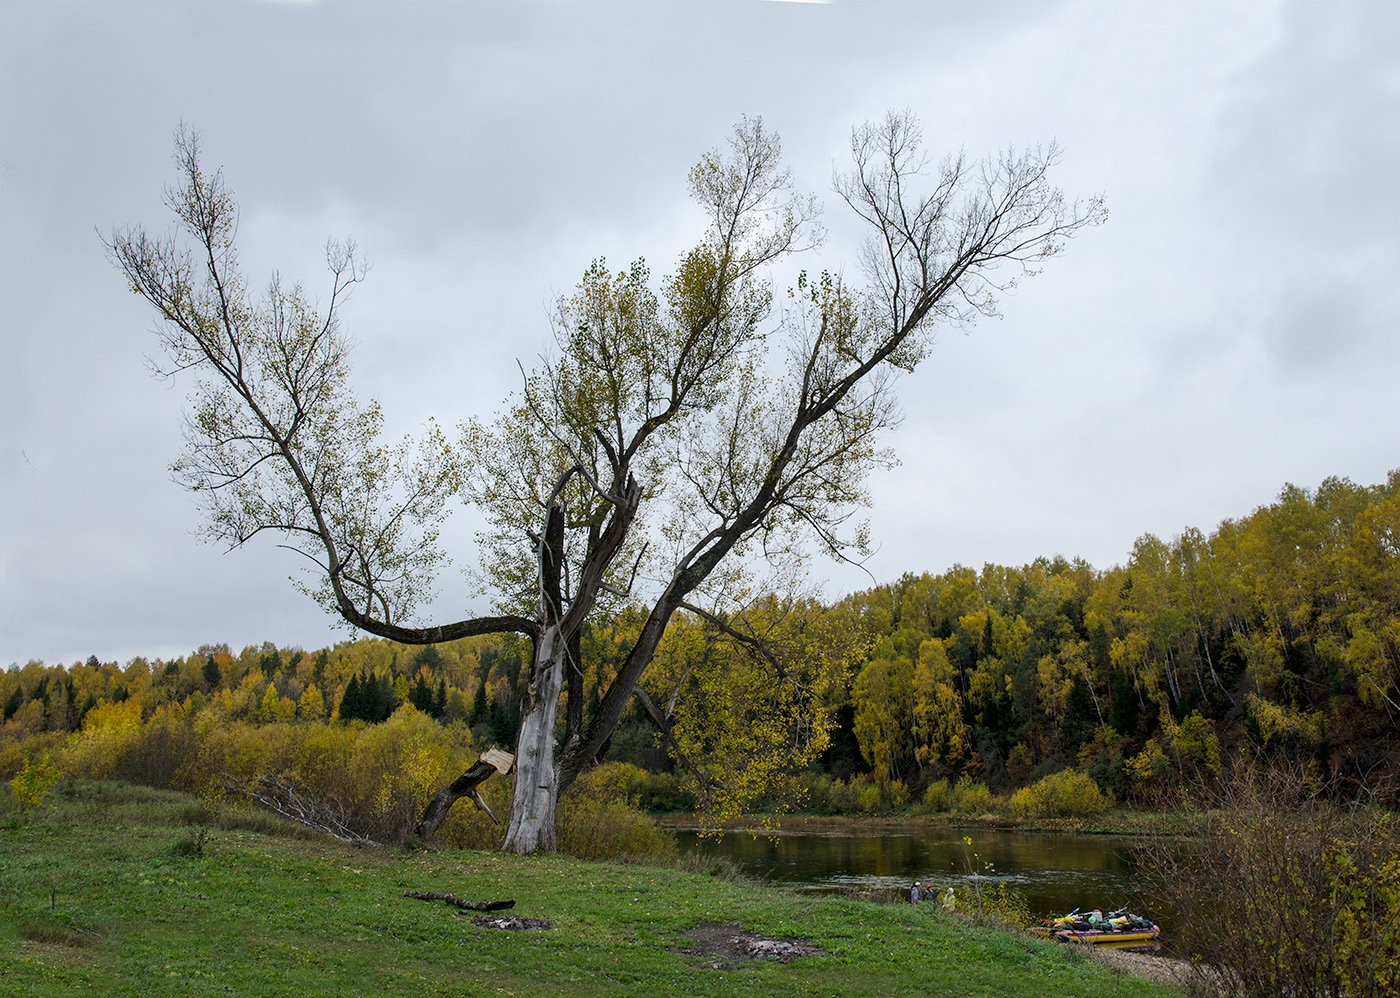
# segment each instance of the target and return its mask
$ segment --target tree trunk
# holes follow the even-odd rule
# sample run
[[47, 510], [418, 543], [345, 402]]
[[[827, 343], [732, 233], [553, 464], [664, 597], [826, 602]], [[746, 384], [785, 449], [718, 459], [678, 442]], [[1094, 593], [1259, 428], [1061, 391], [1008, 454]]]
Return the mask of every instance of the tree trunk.
[[526, 856], [538, 850], [553, 851], [555, 847], [554, 822], [559, 784], [555, 764], [555, 723], [567, 662], [567, 644], [555, 623], [544, 629], [536, 646], [533, 679], [527, 692], [517, 746], [515, 786], [508, 827], [502, 851]]

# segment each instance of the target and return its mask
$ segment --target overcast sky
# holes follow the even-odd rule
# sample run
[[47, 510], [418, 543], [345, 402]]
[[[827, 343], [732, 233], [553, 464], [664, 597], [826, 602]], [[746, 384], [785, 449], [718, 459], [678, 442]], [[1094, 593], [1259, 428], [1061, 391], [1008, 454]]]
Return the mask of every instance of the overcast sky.
[[[105, 259], [97, 233], [128, 222], [166, 230], [161, 188], [174, 180], [170, 134], [181, 120], [201, 132], [206, 161], [222, 167], [242, 206], [242, 260], [255, 288], [274, 269], [324, 288], [321, 249], [327, 235], [354, 235], [374, 266], [346, 309], [360, 393], [381, 399], [396, 433], [492, 413], [546, 344], [548, 304], [601, 255], [616, 267], [643, 255], [660, 274], [699, 233], [685, 193], [685, 171], [746, 113], [777, 129], [798, 182], [826, 197], [828, 242], [806, 265], [853, 273], [860, 232], [828, 192], [854, 124], [906, 106], [921, 118], [929, 148], [981, 154], [1055, 138], [1065, 152], [1056, 180], [1071, 195], [1104, 194], [1112, 214], [1003, 304], [1004, 319], [941, 334], [930, 358], [900, 386], [907, 419], [892, 439], [903, 465], [873, 480], [874, 578], [1062, 554], [1105, 567], [1125, 562], [1136, 536], [1212, 527], [1270, 501], [1286, 481], [1312, 488], [1330, 474], [1374, 484], [1400, 463], [1400, 193], [1400, 3], [892, 2], [372, 3], [324, 2], [82, 3], [0, 4], [0, 664], [183, 655], [205, 642], [318, 646], [346, 635], [287, 582], [299, 559], [268, 541], [229, 554], [194, 538], [200, 512], [169, 476], [187, 384], [154, 381], [143, 358], [155, 348], [152, 317]], [[487, 604], [449, 567], [435, 611], [453, 619]], [[472, 522], [465, 510], [447, 532], [459, 566], [472, 563]], [[870, 585], [867, 575], [817, 563], [831, 595]]]

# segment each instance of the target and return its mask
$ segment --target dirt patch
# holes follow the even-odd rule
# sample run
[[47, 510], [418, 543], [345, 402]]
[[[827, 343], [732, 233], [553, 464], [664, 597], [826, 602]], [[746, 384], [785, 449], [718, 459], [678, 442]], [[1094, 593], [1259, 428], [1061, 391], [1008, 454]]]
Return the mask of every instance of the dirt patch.
[[770, 960], [786, 964], [801, 956], [825, 955], [825, 951], [807, 940], [793, 937], [773, 938], [746, 932], [737, 924], [703, 923], [684, 933], [693, 945], [686, 952], [729, 960]]

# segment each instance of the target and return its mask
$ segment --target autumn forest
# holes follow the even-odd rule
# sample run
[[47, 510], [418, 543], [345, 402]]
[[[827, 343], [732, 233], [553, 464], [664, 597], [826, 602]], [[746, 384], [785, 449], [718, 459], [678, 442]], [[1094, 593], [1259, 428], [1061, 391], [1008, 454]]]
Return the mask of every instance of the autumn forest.
[[[1333, 477], [1312, 490], [1287, 485], [1274, 502], [1206, 533], [1190, 528], [1171, 540], [1142, 535], [1122, 565], [1104, 569], [1056, 556], [1020, 566], [987, 565], [905, 577], [828, 603], [768, 594], [729, 619], [680, 614], [671, 624], [652, 670], [601, 758], [638, 767], [642, 802], [656, 809], [696, 807], [714, 813], [770, 809], [783, 802], [828, 811], [877, 812], [930, 802], [951, 785], [1003, 795], [1064, 770], [1085, 774], [1114, 801], [1152, 803], [1176, 786], [1213, 777], [1231, 757], [1282, 757], [1314, 764], [1344, 779], [1375, 786], [1400, 769], [1400, 472], [1369, 487]], [[9, 778], [43, 754], [65, 773], [201, 791], [230, 774], [246, 782], [270, 774], [328, 797], [362, 797], [360, 811], [380, 821], [370, 832], [392, 838], [438, 784], [489, 744], [512, 748], [529, 643], [506, 634], [412, 648], [381, 639], [354, 639], [320, 650], [207, 645], [180, 659], [13, 666], [0, 674], [0, 775]], [[587, 625], [582, 644], [585, 702], [569, 706], [587, 717], [645, 615], [625, 607]]]

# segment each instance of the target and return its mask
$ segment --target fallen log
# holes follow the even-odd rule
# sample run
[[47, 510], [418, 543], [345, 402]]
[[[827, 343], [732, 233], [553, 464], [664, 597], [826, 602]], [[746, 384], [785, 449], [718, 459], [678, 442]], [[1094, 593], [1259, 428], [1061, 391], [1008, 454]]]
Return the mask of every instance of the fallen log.
[[515, 905], [514, 900], [483, 902], [469, 901], [461, 899], [450, 893], [434, 892], [417, 892], [405, 890], [403, 895], [409, 898], [430, 901], [441, 901], [464, 910], [477, 911], [494, 911], [510, 909]]

